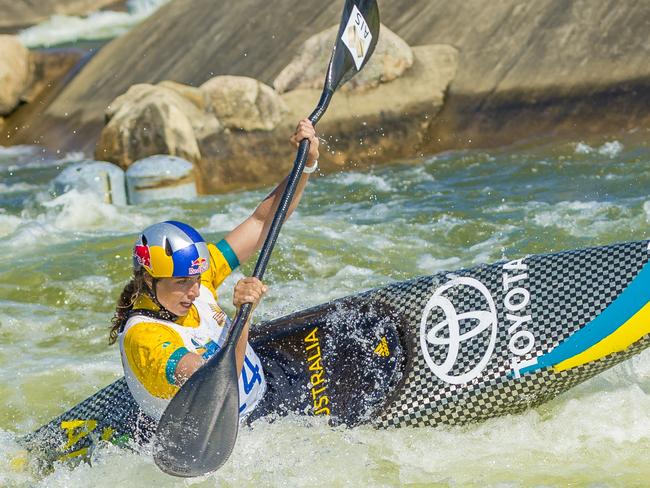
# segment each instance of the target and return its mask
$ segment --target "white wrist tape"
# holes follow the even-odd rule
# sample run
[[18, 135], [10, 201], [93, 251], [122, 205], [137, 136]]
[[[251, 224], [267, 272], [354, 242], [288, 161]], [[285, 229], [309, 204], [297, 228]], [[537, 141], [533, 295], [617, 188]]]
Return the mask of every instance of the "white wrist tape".
[[318, 160], [316, 160], [314, 165], [312, 166], [305, 166], [304, 170], [303, 171], [304, 174], [310, 174], [314, 172], [318, 169]]

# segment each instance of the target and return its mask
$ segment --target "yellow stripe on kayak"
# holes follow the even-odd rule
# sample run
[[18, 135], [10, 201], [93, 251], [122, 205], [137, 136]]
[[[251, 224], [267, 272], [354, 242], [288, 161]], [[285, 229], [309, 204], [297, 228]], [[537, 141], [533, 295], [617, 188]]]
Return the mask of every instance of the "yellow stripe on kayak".
[[613, 353], [623, 351], [647, 334], [650, 334], [650, 301], [627, 321], [611, 334], [581, 353], [563, 361], [554, 366], [554, 371], [559, 372], [589, 363], [595, 361]]

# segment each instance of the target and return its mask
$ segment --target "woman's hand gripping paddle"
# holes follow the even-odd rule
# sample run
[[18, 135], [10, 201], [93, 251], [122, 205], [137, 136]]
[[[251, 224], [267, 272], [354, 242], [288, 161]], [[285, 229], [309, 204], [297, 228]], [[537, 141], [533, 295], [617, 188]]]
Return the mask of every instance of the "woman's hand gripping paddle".
[[[235, 445], [239, 423], [239, 400], [238, 381], [240, 372], [236, 370], [235, 347], [251, 312], [251, 304], [243, 304], [227, 334], [223, 349], [192, 375], [170, 402], [159, 423], [154, 448], [155, 463], [165, 472], [177, 476], [188, 477], [199, 476], [216, 470], [227, 461]], [[346, 0], [340, 25], [319, 103], [309, 118], [314, 126], [325, 112], [336, 89], [362, 69], [371, 56], [378, 39], [380, 21], [376, 0]], [[257, 263], [253, 276], [262, 279], [272, 251], [304, 168], [309, 150], [309, 141], [305, 139], [300, 143], [294, 165]]]

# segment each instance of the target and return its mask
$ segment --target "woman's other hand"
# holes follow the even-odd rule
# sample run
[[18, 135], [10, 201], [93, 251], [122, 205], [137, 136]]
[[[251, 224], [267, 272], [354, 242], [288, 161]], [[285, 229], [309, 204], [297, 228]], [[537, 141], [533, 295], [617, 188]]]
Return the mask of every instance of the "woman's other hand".
[[269, 288], [261, 282], [258, 278], [252, 277], [245, 277], [240, 279], [235, 286], [233, 294], [233, 303], [238, 310], [244, 303], [251, 303], [253, 306], [253, 310], [258, 304]]
[[310, 142], [310, 146], [306, 166], [309, 167], [313, 166], [316, 162], [319, 156], [319, 140], [316, 134], [315, 129], [309, 119], [305, 118], [299, 122], [295, 132], [290, 138], [290, 142], [297, 148], [301, 140], [307, 138]]

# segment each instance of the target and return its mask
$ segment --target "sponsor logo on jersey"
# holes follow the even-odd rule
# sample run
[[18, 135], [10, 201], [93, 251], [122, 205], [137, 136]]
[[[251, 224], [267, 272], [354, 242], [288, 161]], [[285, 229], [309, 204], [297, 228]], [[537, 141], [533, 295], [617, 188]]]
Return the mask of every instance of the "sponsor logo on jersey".
[[[457, 385], [469, 382], [479, 376], [489, 362], [495, 347], [497, 332], [497, 315], [494, 299], [485, 285], [476, 279], [468, 277], [458, 277], [437, 288], [425, 306], [422, 315], [420, 329], [420, 343], [425, 360], [433, 373], [442, 380], [448, 383]], [[457, 307], [462, 297], [478, 297], [483, 303], [482, 309], [457, 312]], [[441, 312], [443, 319], [432, 325], [430, 318], [438, 316]], [[435, 361], [430, 351], [434, 351], [436, 358], [445, 357], [442, 362]]]
[[218, 324], [218, 325], [222, 327], [225, 326], [226, 322], [227, 315], [226, 314], [218, 305], [214, 304], [209, 305], [213, 313], [213, 318]]
[[313, 410], [315, 415], [330, 415], [330, 410], [328, 406], [330, 402], [327, 392], [327, 381], [322, 362], [320, 342], [318, 335], [318, 329], [316, 326], [304, 339], [306, 346], [309, 381], [309, 385], [313, 402]]

